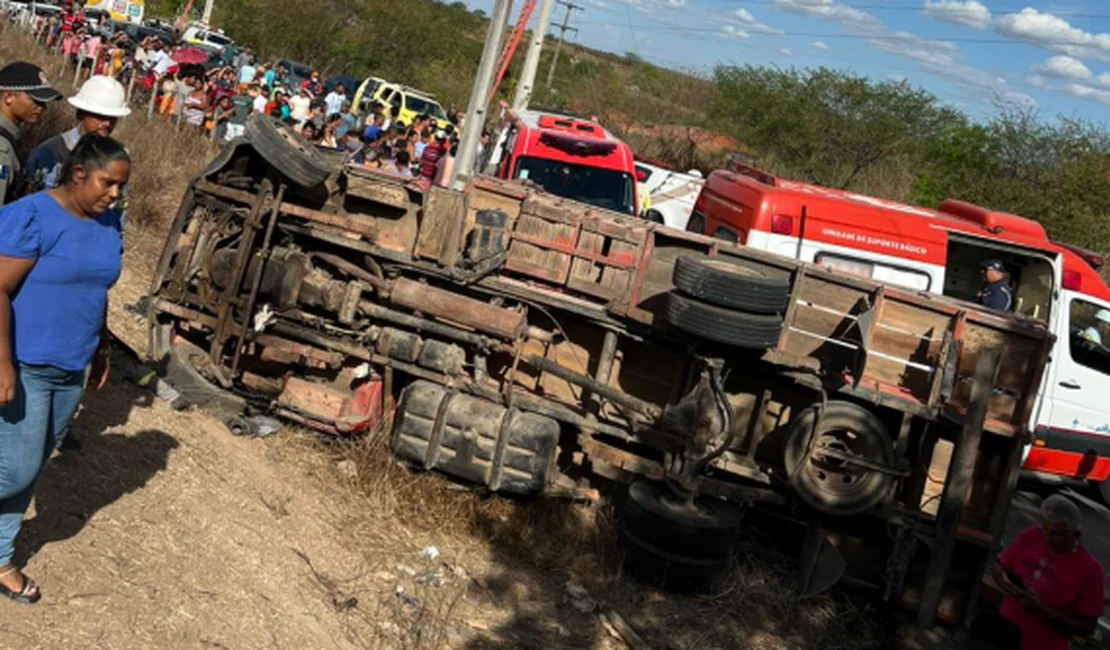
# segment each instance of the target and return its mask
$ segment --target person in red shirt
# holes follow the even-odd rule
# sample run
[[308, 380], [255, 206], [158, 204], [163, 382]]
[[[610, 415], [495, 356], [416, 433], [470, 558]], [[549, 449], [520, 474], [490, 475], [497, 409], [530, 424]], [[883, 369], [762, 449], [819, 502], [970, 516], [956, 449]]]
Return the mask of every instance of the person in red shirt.
[[447, 151], [447, 132], [438, 129], [435, 133], [435, 142], [427, 145], [423, 151], [420, 160], [420, 175], [425, 178], [432, 179], [436, 176], [437, 166], [440, 160]]
[[987, 648], [1010, 648], [1024, 650], [1068, 650], [1071, 638], [1093, 635], [1104, 610], [1105, 571], [1096, 558], [1080, 543], [1082, 515], [1077, 505], [1058, 493], [1045, 499], [1041, 507], [1042, 524], [1023, 531], [1004, 549], [994, 570], [994, 577], [1005, 596], [994, 624], [981, 625], [978, 619], [972, 626], [971, 635], [974, 642], [970, 647]]

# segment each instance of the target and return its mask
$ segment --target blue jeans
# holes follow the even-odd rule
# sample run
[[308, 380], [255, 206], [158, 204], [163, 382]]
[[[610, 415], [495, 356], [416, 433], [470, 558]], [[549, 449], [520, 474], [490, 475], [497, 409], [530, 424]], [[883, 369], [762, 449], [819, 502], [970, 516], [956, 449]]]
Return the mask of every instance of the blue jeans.
[[13, 401], [0, 409], [0, 565], [11, 561], [15, 540], [20, 530], [23, 517], [32, 499], [38, 477], [47, 460], [60, 443], [78, 407], [84, 391], [85, 371], [72, 372], [49, 366], [34, 366], [19, 364], [16, 368], [16, 389]]

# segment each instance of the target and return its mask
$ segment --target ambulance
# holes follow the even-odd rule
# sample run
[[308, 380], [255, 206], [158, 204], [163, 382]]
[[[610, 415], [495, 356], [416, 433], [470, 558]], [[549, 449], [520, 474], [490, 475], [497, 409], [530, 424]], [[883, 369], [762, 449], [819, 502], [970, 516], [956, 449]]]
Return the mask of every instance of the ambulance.
[[1011, 312], [1044, 323], [1057, 339], [1029, 425], [1035, 436], [1024, 455], [1024, 468], [1042, 474], [1097, 482], [1103, 499], [1110, 504], [1110, 344], [1110, 291], [1098, 273], [1105, 260], [1099, 254], [1050, 240], [1042, 226], [1033, 220], [951, 199], [934, 210], [774, 177], [759, 169], [737, 162], [728, 169], [711, 172], [697, 200], [686, 229], [917, 291], [936, 293], [974, 302], [983, 282], [981, 265], [988, 260], [1000, 260], [1005, 267], [1012, 297]]
[[572, 200], [630, 215], [638, 215], [636, 172], [633, 155], [628, 145], [594, 121], [566, 114], [524, 109], [505, 109], [502, 115], [503, 124], [495, 141], [488, 163], [483, 170], [500, 178], [525, 180], [538, 184], [548, 192]]

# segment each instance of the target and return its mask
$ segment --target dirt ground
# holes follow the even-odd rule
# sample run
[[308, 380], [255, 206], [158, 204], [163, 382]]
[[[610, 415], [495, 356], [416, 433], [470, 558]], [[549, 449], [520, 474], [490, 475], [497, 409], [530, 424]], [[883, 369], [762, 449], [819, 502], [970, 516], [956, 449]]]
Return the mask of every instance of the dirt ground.
[[[891, 648], [900, 646], [888, 616], [875, 611], [868, 598], [845, 593], [802, 599], [792, 591], [792, 561], [766, 540], [745, 540], [733, 573], [719, 593], [682, 598], [640, 586], [623, 576], [615, 530], [621, 489], [606, 490], [603, 503], [586, 505], [547, 500], [510, 500], [471, 492], [438, 476], [414, 474], [390, 461], [380, 436], [336, 445], [290, 427], [263, 439], [233, 438], [221, 423], [200, 412], [178, 412], [117, 370], [105, 390], [88, 394], [72, 429], [84, 448], [51, 459], [17, 547], [18, 559], [43, 588], [44, 600], [30, 607], [0, 602], [0, 648], [454, 648], [465, 649], [592, 648], [603, 650], [627, 647], [607, 630], [610, 613], [617, 612], [652, 648], [711, 649]], [[118, 130], [135, 159], [123, 276], [111, 295], [110, 328], [120, 342], [117, 362], [145, 349], [145, 324], [124, 309], [142, 296], [165, 237], [164, 230], [188, 179], [212, 153], [211, 144], [137, 111]], [[66, 75], [59, 62], [10, 29], [0, 35], [0, 65], [17, 57], [37, 60], [55, 80]], [[70, 117], [61, 103], [29, 137], [60, 131]], [[589, 599], [567, 597], [568, 582], [588, 591]]]

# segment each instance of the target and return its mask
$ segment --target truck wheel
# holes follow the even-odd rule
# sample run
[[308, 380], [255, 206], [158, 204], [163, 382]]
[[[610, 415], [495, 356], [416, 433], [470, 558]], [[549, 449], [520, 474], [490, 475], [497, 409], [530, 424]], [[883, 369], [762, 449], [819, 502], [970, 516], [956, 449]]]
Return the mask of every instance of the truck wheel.
[[677, 258], [672, 279], [677, 288], [685, 294], [713, 305], [756, 313], [774, 314], [783, 312], [788, 304], [790, 289], [790, 280], [787, 272], [775, 272], [744, 260], [718, 257], [709, 258], [691, 255]]
[[[889, 435], [880, 421], [866, 409], [849, 402], [831, 401], [824, 408], [815, 431], [816, 407], [807, 409], [790, 425], [784, 456], [786, 471], [796, 492], [810, 506], [824, 513], [842, 516], [860, 513], [874, 506], [884, 499], [895, 481], [892, 475], [872, 470], [845, 466], [844, 462], [820, 454], [824, 447], [855, 454], [873, 462], [889, 466], [894, 464], [894, 452]], [[806, 456], [811, 438], [815, 438], [813, 450]]]
[[726, 309], [695, 300], [672, 292], [668, 297], [664, 318], [669, 324], [682, 331], [705, 339], [737, 347], [763, 349], [777, 345], [783, 326], [782, 317], [775, 315], [751, 314]]
[[663, 216], [658, 210], [654, 209], [650, 209], [644, 212], [643, 217], [648, 221], [659, 224], [666, 224]]
[[630, 574], [646, 583], [680, 592], [704, 591], [710, 588], [730, 566], [741, 517], [740, 511], [732, 505], [715, 499], [699, 498], [688, 504], [678, 501], [663, 482], [638, 481], [629, 488], [629, 499], [622, 517], [621, 533], [625, 554], [625, 565]]
[[265, 160], [290, 180], [303, 187], [316, 187], [325, 181], [332, 171], [316, 149], [298, 133], [270, 117], [262, 115], [256, 115], [246, 122], [245, 137]]

